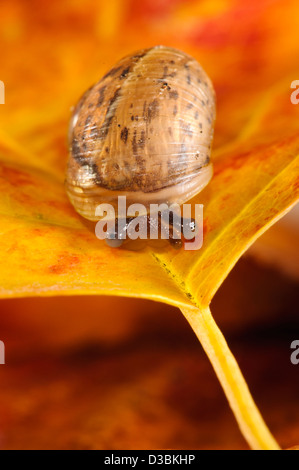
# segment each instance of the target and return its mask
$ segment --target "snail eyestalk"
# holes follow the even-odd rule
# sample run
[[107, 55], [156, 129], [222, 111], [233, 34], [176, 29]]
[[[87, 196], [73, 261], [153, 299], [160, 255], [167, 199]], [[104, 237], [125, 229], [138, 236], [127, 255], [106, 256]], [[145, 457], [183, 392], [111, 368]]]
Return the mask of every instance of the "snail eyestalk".
[[[148, 214], [142, 218], [145, 220], [144, 227], [146, 230], [146, 236], [140, 238], [145, 238], [150, 237], [151, 231], [154, 227], [159, 238], [165, 238], [161, 235], [167, 233], [169, 242], [172, 247], [179, 249], [183, 246], [182, 237], [190, 241], [196, 236], [197, 226], [195, 219], [184, 219], [183, 217], [179, 217], [179, 219], [174, 220], [173, 213], [170, 211], [168, 215], [169, 217], [167, 221], [162, 219], [161, 214], [157, 214], [157, 217], [152, 217]], [[125, 240], [129, 239], [128, 233], [130, 230], [130, 224], [137, 219], [134, 217], [128, 217], [124, 220], [116, 219], [114, 228], [107, 231], [105, 241], [110, 247], [117, 248], [121, 246]], [[189, 237], [185, 237], [187, 233]]]

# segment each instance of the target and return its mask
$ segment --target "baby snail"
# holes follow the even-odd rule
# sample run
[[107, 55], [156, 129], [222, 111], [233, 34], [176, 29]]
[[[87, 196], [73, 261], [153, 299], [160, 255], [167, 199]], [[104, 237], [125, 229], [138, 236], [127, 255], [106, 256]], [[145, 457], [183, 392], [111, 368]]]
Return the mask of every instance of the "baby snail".
[[[93, 221], [100, 220], [95, 211], [99, 204], [106, 203], [113, 205], [116, 219], [115, 230], [107, 234], [106, 241], [112, 246], [119, 246], [125, 237], [125, 233], [134, 217], [128, 217], [120, 230], [118, 216], [118, 196], [126, 196], [126, 204], [141, 203], [146, 209], [145, 217], [149, 226], [151, 222], [149, 211], [151, 204], [183, 204], [202, 190], [209, 182], [212, 176], [212, 165], [210, 157], [215, 117], [215, 94], [211, 80], [196, 60], [181, 51], [166, 46], [156, 46], [141, 50], [120, 60], [102, 79], [86, 91], [73, 110], [69, 130], [69, 156], [66, 179], [67, 194], [76, 211], [85, 218]], [[170, 244], [181, 246], [172, 236], [170, 231]], [[185, 224], [182, 218], [181, 227]]]

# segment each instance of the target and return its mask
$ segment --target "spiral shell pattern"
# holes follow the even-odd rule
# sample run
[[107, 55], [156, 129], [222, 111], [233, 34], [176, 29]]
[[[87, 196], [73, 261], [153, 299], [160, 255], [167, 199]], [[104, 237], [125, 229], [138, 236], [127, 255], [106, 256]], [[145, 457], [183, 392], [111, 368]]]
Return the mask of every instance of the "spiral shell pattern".
[[121, 60], [97, 83], [86, 91], [74, 109], [70, 124], [69, 135], [70, 148], [66, 182], [67, 191], [70, 199], [78, 212], [88, 219], [95, 220], [95, 207], [102, 202], [116, 203], [117, 195], [126, 195], [130, 202], [139, 202], [148, 207], [150, 203], [175, 202], [182, 204], [199, 192], [209, 181], [212, 175], [212, 166], [210, 158], [215, 116], [215, 93], [210, 79], [195, 59], [178, 50], [162, 46], [157, 46], [152, 48], [142, 50]]

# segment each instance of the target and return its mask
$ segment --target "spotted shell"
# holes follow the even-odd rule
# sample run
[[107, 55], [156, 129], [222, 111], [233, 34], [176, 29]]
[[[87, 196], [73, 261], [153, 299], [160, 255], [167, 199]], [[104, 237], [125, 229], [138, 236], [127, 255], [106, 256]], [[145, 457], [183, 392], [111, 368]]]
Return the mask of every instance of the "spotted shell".
[[215, 93], [211, 82], [206, 73], [195, 59], [178, 50], [162, 46], [158, 46], [142, 50], [121, 60], [97, 83], [86, 91], [74, 109], [70, 124], [69, 134], [70, 148], [66, 182], [67, 193], [76, 210], [87, 219], [96, 220], [95, 209], [100, 203], [107, 202], [117, 207], [117, 196], [124, 194], [127, 198], [127, 205], [136, 202], [141, 203], [148, 209], [151, 203], [184, 203], [200, 191], [209, 181], [212, 175], [212, 167], [210, 156], [215, 116]]

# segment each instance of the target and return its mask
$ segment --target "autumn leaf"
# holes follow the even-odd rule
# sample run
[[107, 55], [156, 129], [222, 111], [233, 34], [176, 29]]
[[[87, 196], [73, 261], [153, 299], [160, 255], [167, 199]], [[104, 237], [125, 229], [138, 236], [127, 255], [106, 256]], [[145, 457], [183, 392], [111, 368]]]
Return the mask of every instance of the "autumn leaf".
[[[58, 1], [50, 2], [44, 11], [33, 0], [29, 8], [15, 1], [1, 7], [8, 23], [2, 32], [3, 46], [3, 80], [6, 85], [6, 104], [1, 109], [0, 156], [0, 264], [0, 294], [2, 298], [48, 295], [102, 294], [146, 298], [171, 304], [180, 308], [198, 337], [211, 361], [246, 439], [253, 448], [278, 448], [256, 408], [236, 363], [209, 310], [209, 304], [223, 281], [237, 261], [254, 241], [289, 210], [299, 200], [299, 107], [290, 102], [290, 83], [299, 76], [299, 64], [295, 62], [298, 8], [294, 1], [270, 3], [255, 1], [248, 6], [238, 2], [179, 2], [173, 7], [166, 2], [162, 20], [148, 2], [137, 8], [137, 2], [100, 2], [96, 5], [78, 2], [62, 9]], [[136, 252], [125, 249], [112, 249], [97, 240], [92, 229], [76, 214], [66, 198], [64, 183], [64, 172], [67, 155], [66, 135], [70, 109], [84, 90], [98, 79], [120, 57], [134, 50], [160, 43], [183, 49], [198, 59], [212, 78], [216, 90], [218, 114], [213, 154], [214, 176], [209, 186], [191, 202], [204, 204], [204, 243], [200, 251], [173, 250], [156, 251], [149, 247]], [[178, 23], [183, 33], [177, 42]]]

